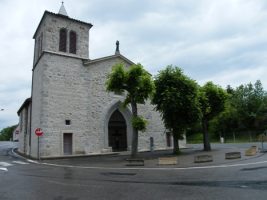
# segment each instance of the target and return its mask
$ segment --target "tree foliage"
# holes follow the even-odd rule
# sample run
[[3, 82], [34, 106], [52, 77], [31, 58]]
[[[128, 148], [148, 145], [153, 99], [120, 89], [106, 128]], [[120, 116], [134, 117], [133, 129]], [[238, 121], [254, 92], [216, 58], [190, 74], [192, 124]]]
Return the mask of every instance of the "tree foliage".
[[166, 128], [172, 132], [174, 145], [174, 153], [179, 152], [179, 146], [178, 139], [181, 139], [186, 130], [191, 129], [191, 136], [195, 132], [200, 133], [199, 127], [202, 126], [204, 150], [210, 151], [210, 144], [209, 133], [215, 133], [220, 136], [234, 133], [240, 131], [262, 130], [267, 129], [267, 94], [264, 90], [260, 81], [257, 81], [253, 84], [251, 83], [232, 88], [229, 84], [225, 90], [209, 81], [202, 87], [198, 86], [196, 82], [183, 74], [182, 70], [178, 67], [168, 66], [155, 77], [154, 84], [150, 76], [143, 68], [140, 64], [131, 66], [126, 70], [123, 64], [116, 64], [106, 82], [108, 91], [126, 95], [124, 105], [131, 104], [133, 116], [132, 123], [134, 130], [132, 146], [132, 155], [136, 155], [138, 142], [138, 131], [145, 131], [147, 121], [137, 114], [137, 103], [143, 104], [150, 96], [154, 90], [152, 102], [155, 106], [156, 110], [160, 112]]
[[124, 102], [124, 106], [131, 105], [133, 117], [132, 123], [133, 127], [132, 146], [131, 152], [131, 156], [134, 157], [137, 155], [138, 143], [138, 130], [145, 131], [146, 121], [138, 115], [137, 104], [144, 104], [147, 99], [152, 95], [154, 88], [153, 80], [150, 74], [145, 70], [141, 64], [131, 65], [130, 67], [126, 68], [122, 63], [114, 64], [112, 71], [108, 76], [106, 83], [106, 87], [107, 91], [113, 92], [119, 94], [125, 94], [126, 96]]
[[199, 100], [200, 108], [202, 115], [202, 120], [201, 118], [203, 133], [203, 139], [204, 149], [205, 151], [209, 151], [211, 150], [208, 132], [208, 125], [209, 121], [220, 114], [225, 108], [225, 104], [227, 97], [227, 93], [220, 87], [216, 85], [211, 82], [207, 82], [204, 86], [200, 87]]
[[250, 83], [246, 85], [241, 85], [237, 87], [233, 94], [232, 101], [233, 106], [238, 110], [238, 116], [240, 120], [240, 125], [247, 128], [248, 129], [253, 129], [261, 119], [263, 117], [264, 117], [267, 110], [266, 107], [267, 106], [266, 101], [266, 94], [263, 89], [262, 85], [260, 81], [256, 81], [254, 85]]
[[198, 87], [196, 82], [185, 75], [180, 68], [171, 66], [167, 66], [165, 70], [160, 71], [158, 75], [155, 78], [155, 93], [153, 97], [152, 103], [156, 105], [156, 110], [160, 112], [165, 125], [168, 129], [172, 131], [173, 136], [174, 148], [174, 153], [177, 153], [179, 150], [179, 146], [178, 139], [182, 139], [182, 135], [183, 135], [186, 129], [196, 122], [199, 118], [199, 109], [197, 96], [198, 94]]
[[210, 120], [210, 125], [209, 129], [218, 140], [218, 136], [226, 138], [224, 137], [227, 135], [234, 134], [238, 129], [239, 120], [238, 113], [237, 109], [231, 105], [231, 98], [232, 97], [228, 96], [225, 106], [225, 110], [222, 112], [216, 117], [211, 121]]
[[263, 130], [267, 128], [266, 124], [267, 120], [267, 95], [262, 86], [261, 82], [259, 80], [252, 84], [252, 83], [241, 85], [235, 88], [235, 89], [230, 86], [227, 87], [227, 90], [229, 98], [228, 98], [225, 111], [220, 115], [216, 119], [213, 124], [214, 130], [212, 131], [216, 131], [220, 130], [225, 136], [233, 135], [237, 132], [247, 133], [265, 131]]
[[143, 117], [139, 116], [136, 116], [138, 117], [133, 117], [132, 120], [132, 124], [133, 128], [134, 128], [139, 131], [144, 132], [146, 130], [147, 120], [146, 121]]
[[16, 129], [17, 125], [14, 125], [9, 127], [3, 128], [0, 132], [0, 141], [9, 141], [13, 136], [13, 131]]
[[[227, 97], [225, 105], [225, 109], [221, 113], [210, 120], [208, 128], [209, 134], [212, 139], [219, 140], [219, 136], [223, 137], [227, 140], [229, 139], [234, 141], [240, 139], [245, 141], [250, 140], [257, 139], [257, 134], [263, 133], [267, 128], [267, 94], [259, 80], [254, 83], [243, 84], [235, 88], [234, 88], [229, 85], [226, 87]], [[191, 138], [194, 138], [194, 133], [199, 133], [199, 130], [193, 128], [190, 134]]]
[[108, 75], [108, 79], [106, 83], [106, 89], [113, 92], [117, 94], [122, 94], [126, 92], [125, 106], [132, 102], [131, 101], [131, 100], [137, 103], [144, 104], [146, 99], [148, 99], [152, 93], [154, 89], [154, 85], [150, 74], [145, 70], [141, 64], [134, 65], [130, 66], [128, 70], [126, 68], [122, 63], [119, 63], [115, 65], [114, 64], [112, 72]]

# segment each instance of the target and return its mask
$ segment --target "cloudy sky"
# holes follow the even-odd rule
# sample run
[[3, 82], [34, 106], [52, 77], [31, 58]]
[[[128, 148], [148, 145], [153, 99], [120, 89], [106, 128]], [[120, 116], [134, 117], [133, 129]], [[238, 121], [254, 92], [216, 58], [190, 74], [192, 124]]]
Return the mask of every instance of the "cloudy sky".
[[[224, 87], [229, 84], [233, 86], [254, 82], [259, 78], [267, 90], [267, 0], [261, 0], [136, 0], [65, 0], [65, 7], [70, 17], [89, 22], [94, 25], [90, 33], [90, 43], [89, 47], [91, 59], [114, 54], [116, 40], [120, 41], [120, 50], [122, 54], [131, 60], [143, 64], [148, 71], [154, 75], [166, 66], [170, 64], [181, 67], [187, 75], [202, 84], [210, 80]], [[0, 76], [0, 108], [5, 110], [0, 112], [0, 130], [4, 127], [18, 123], [17, 111], [25, 99], [30, 96], [31, 84], [31, 73], [33, 57], [33, 41], [32, 37], [45, 10], [57, 13], [61, 5], [60, 1], [50, 0], [0, 0], [0, 65], [1, 69]]]

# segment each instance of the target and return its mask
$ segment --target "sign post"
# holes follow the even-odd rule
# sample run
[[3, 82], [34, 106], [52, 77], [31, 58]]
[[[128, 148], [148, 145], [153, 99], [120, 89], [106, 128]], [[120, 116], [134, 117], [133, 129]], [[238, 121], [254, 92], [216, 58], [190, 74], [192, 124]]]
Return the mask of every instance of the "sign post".
[[38, 145], [37, 152], [38, 160], [40, 160], [40, 150], [39, 137], [43, 135], [43, 132], [41, 128], [36, 128], [35, 131], [36, 136], [37, 134], [38, 140]]

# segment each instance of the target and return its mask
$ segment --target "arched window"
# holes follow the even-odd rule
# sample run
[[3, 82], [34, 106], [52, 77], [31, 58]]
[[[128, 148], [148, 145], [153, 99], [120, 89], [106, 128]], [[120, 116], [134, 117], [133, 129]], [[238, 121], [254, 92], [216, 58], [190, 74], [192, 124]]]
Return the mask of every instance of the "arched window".
[[67, 44], [67, 30], [63, 28], [61, 29], [60, 30], [59, 46], [59, 51], [66, 52], [67, 48], [66, 46]]
[[72, 31], [70, 31], [69, 36], [69, 40], [70, 38], [69, 43], [69, 53], [77, 54], [76, 53], [76, 45], [77, 37], [76, 32]]

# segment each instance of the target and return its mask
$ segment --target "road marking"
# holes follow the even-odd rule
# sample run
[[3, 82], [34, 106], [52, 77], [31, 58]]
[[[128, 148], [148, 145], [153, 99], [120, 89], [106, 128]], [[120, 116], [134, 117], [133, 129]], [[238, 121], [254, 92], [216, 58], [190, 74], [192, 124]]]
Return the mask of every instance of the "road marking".
[[111, 167], [96, 167], [82, 166], [64, 165], [48, 163], [38, 163], [41, 164], [50, 166], [61, 167], [73, 168], [88, 169], [94, 169], [113, 170], [186, 170], [201, 169], [205, 169], [220, 168], [237, 167], [241, 166], [245, 166], [261, 164], [266, 164], [267, 162], [267, 161], [258, 161], [260, 162], [250, 163], [239, 164], [225, 165], [220, 165], [208, 166], [190, 167], [186, 167], [168, 168], [145, 168], [147, 167], [141, 168], [129, 168], [117, 167], [119, 168]]
[[0, 168], [0, 170], [7, 171], [8, 171], [7, 168]]
[[32, 163], [39, 164], [41, 163], [38, 162], [33, 160], [27, 159], [27, 161]]
[[0, 166], [6, 167], [11, 166], [12, 166], [12, 164], [5, 162], [0, 162]]
[[19, 161], [12, 161], [12, 162], [17, 164], [21, 164], [25, 165], [26, 164], [30, 164], [25, 162]]

